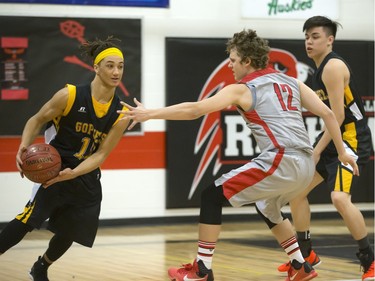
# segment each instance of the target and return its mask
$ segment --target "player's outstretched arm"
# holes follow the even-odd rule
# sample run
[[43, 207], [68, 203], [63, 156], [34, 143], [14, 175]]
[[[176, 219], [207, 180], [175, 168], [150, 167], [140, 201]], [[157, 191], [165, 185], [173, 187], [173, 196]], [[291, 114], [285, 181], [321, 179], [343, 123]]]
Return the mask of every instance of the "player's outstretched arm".
[[233, 105], [238, 106], [246, 110], [251, 107], [252, 103], [251, 95], [249, 95], [249, 88], [243, 84], [234, 84], [232, 85], [228, 85], [213, 96], [196, 102], [185, 102], [157, 109], [147, 109], [136, 99], [134, 99], [135, 107], [123, 102], [121, 103], [129, 110], [120, 110], [119, 113], [124, 115], [123, 119], [133, 120], [132, 124], [129, 127], [130, 130], [137, 122], [144, 122], [151, 119], [180, 120], [193, 120], [199, 118], [204, 115], [213, 112], [219, 111]]

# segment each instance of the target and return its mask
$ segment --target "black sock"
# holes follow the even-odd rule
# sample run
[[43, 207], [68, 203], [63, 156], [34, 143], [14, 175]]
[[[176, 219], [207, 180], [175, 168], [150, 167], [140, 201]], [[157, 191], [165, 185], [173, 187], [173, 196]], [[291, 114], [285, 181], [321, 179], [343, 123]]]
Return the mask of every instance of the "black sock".
[[297, 238], [300, 248], [302, 254], [304, 258], [307, 258], [310, 254], [312, 247], [312, 245], [310, 237], [310, 230], [302, 232], [297, 232]]
[[365, 273], [369, 269], [374, 260], [374, 253], [371, 247], [368, 247], [368, 248], [360, 250], [356, 255], [360, 261], [362, 267], [363, 267]]
[[292, 262], [292, 264], [293, 268], [298, 270], [299, 269], [302, 267], [302, 263], [301, 263], [294, 259]]
[[365, 237], [359, 240], [357, 240], [357, 241], [359, 248], [360, 251], [365, 250], [370, 247], [370, 245], [368, 237], [369, 236], [365, 236]]

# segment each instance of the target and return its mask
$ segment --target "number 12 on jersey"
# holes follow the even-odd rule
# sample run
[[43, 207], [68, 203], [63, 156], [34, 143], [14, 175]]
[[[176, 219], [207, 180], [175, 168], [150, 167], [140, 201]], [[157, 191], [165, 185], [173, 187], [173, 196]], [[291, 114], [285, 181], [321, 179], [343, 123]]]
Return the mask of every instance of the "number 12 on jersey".
[[296, 108], [298, 107], [292, 106], [293, 93], [292, 90], [289, 85], [285, 84], [279, 84], [275, 83], [273, 84], [274, 90], [278, 98], [280, 104], [284, 112], [285, 111], [295, 111], [299, 110]]

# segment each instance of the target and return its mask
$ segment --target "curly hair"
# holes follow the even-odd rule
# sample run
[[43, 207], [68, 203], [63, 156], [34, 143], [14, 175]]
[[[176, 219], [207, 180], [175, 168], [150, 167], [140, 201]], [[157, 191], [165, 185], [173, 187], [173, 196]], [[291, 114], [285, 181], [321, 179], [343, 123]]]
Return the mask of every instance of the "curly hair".
[[268, 40], [263, 39], [258, 36], [255, 30], [248, 29], [234, 34], [232, 38], [228, 40], [226, 45], [227, 47], [226, 51], [229, 53], [233, 50], [235, 50], [241, 58], [241, 62], [245, 61], [249, 57], [251, 60], [251, 66], [257, 69], [263, 69], [267, 67], [269, 58], [268, 53], [269, 55], [270, 48], [268, 44]]
[[81, 51], [82, 49], [82, 54], [86, 56], [91, 58], [93, 62], [94, 61], [97, 55], [104, 50], [108, 48], [115, 47], [119, 49], [120, 49], [116, 42], [121, 42], [121, 40], [112, 36], [108, 36], [107, 39], [103, 40], [97, 38], [93, 41], [88, 41], [84, 43], [80, 46]]

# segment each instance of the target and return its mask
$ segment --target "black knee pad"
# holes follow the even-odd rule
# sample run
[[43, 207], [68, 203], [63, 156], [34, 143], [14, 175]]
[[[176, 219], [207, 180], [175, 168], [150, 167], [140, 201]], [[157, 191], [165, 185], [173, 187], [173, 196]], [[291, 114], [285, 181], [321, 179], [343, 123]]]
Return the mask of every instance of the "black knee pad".
[[227, 200], [223, 193], [223, 188], [220, 186], [216, 187], [214, 183], [205, 189], [201, 194], [201, 200], [200, 217], [199, 222], [205, 224], [220, 225], [222, 222], [222, 207], [224, 202], [227, 202]]
[[[269, 228], [270, 229], [271, 229], [275, 226], [278, 225], [272, 222], [266, 217], [261, 212], [256, 205], [255, 203], [255, 207], [257, 212], [262, 218], [266, 223]], [[281, 214], [282, 218], [283, 216], [283, 220], [287, 219], [287, 217], [282, 211]]]

